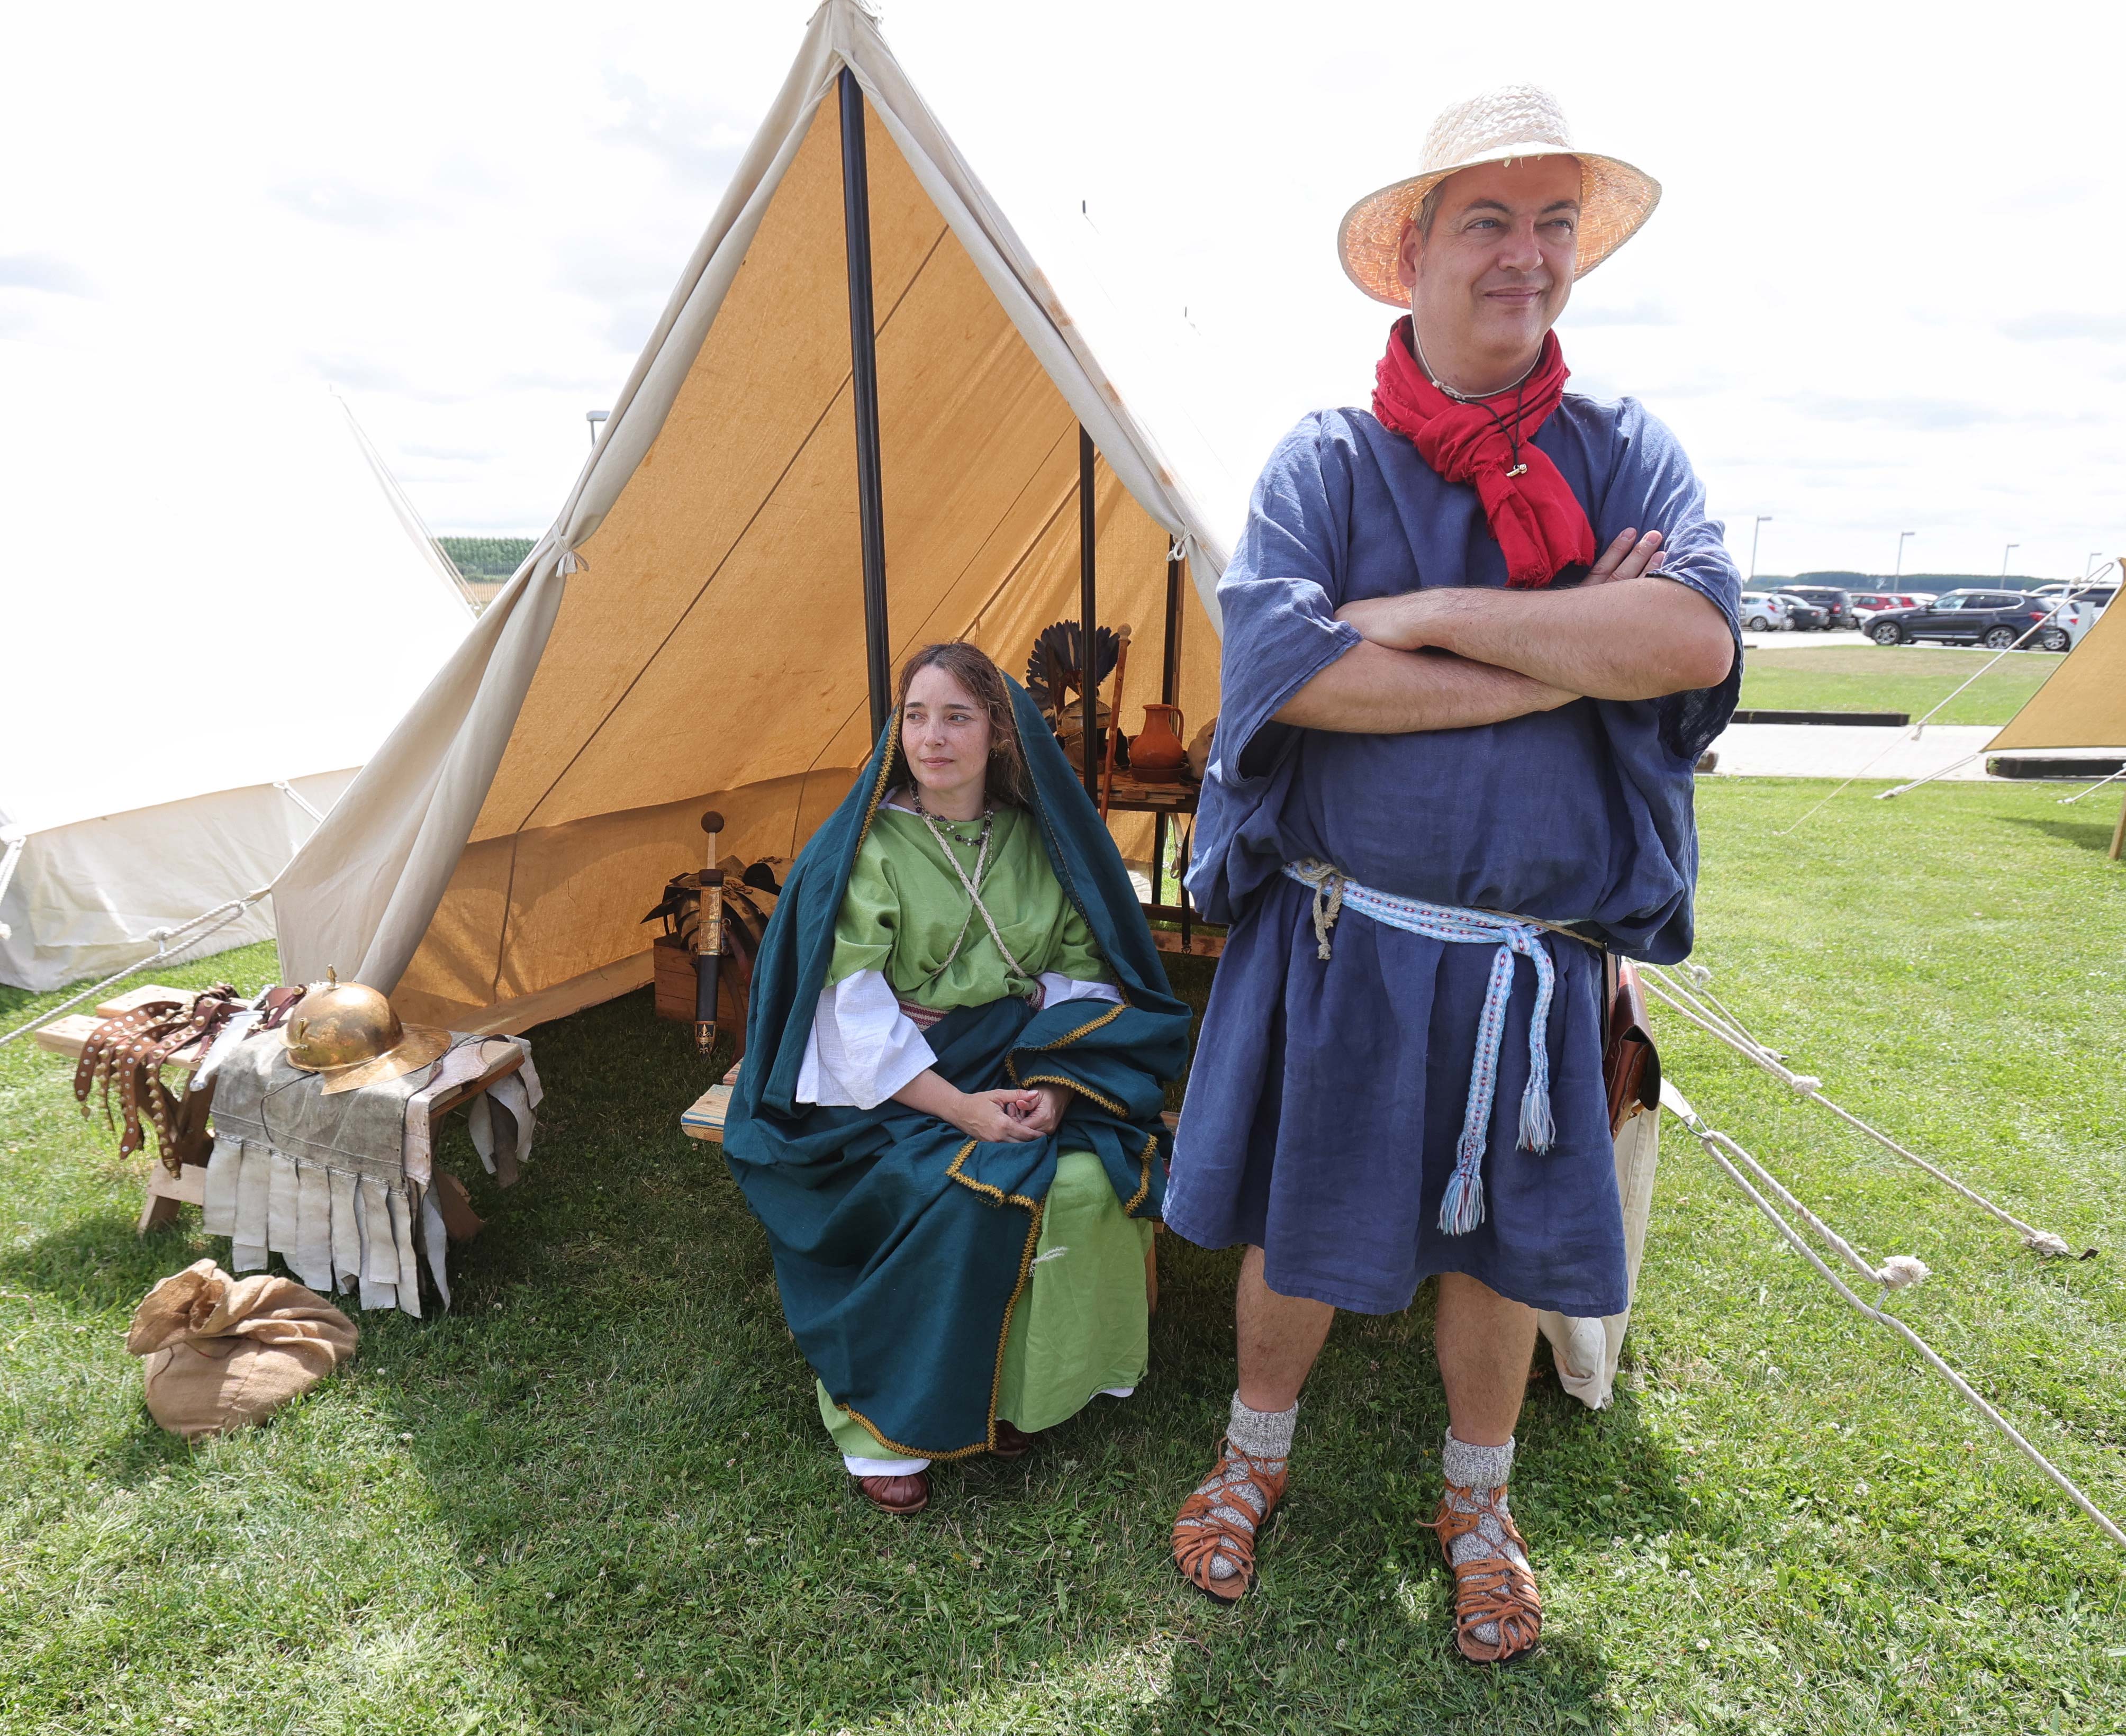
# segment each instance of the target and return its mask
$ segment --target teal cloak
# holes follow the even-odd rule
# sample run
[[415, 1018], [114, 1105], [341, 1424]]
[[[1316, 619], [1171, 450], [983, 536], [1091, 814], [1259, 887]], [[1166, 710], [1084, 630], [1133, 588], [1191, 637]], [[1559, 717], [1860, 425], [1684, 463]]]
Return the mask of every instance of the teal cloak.
[[925, 1033], [941, 1074], [966, 1092], [1056, 1081], [1076, 1090], [1058, 1132], [1036, 1142], [986, 1143], [891, 1100], [871, 1110], [796, 1104], [793, 1095], [854, 858], [886, 792], [895, 718], [848, 796], [806, 846], [789, 876], [754, 963], [745, 1065], [730, 1103], [722, 1146], [731, 1171], [768, 1232], [787, 1321], [827, 1392], [896, 1454], [940, 1460], [994, 1445], [995, 1391], [1012, 1311], [1027, 1282], [1060, 1149], [1091, 1152], [1130, 1215], [1155, 1218], [1162, 1209], [1170, 1138], [1161, 1117], [1165, 1085], [1185, 1067], [1190, 1013], [1172, 994], [1134, 889], [1105, 826], [1040, 713], [1016, 682], [1009, 685], [1033, 788], [1032, 813], [1059, 883], [1087, 922], [1123, 998], [1120, 1005], [1074, 1001], [1037, 1011], [1017, 997], [952, 1010]]

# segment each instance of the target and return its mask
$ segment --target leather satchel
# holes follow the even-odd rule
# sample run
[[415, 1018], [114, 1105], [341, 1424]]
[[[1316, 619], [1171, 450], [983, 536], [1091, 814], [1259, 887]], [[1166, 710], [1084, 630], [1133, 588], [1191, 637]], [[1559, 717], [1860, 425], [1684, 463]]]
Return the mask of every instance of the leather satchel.
[[1636, 1114], [1659, 1108], [1661, 1074], [1658, 1053], [1651, 1034], [1646, 1003], [1638, 974], [1631, 962], [1610, 954], [1606, 957], [1605, 979], [1609, 1012], [1604, 1057], [1604, 1071], [1613, 1138]]

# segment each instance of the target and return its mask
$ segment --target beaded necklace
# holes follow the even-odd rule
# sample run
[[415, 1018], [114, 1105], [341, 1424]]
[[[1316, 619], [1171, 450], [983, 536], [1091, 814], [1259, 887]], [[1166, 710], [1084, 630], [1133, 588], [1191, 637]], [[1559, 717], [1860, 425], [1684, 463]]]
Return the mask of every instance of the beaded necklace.
[[[973, 821], [942, 822], [923, 807], [919, 788], [910, 788], [914, 811], [935, 840], [970, 899], [970, 907], [948, 955], [929, 980], [940, 981], [961, 952], [977, 915], [1012, 974], [1024, 978], [1028, 973], [1005, 944], [996, 922], [981, 898], [981, 887], [985, 876], [995, 812], [994, 805], [985, 807], [976, 836], [946, 833], [945, 825], [971, 825]], [[949, 846], [952, 841], [969, 848], [978, 847], [975, 868], [971, 877]]]

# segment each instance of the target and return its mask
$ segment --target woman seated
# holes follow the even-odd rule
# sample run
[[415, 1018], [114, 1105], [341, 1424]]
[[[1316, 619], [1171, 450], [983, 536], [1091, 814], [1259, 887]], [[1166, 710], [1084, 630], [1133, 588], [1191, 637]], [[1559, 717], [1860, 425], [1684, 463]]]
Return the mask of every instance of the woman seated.
[[1011, 1458], [1103, 1392], [1126, 1397], [1146, 1370], [1147, 1256], [1171, 1142], [1161, 1117], [1164, 1086], [1184, 1064], [1189, 1014], [1171, 995], [1132, 884], [1103, 825], [1037, 708], [980, 650], [956, 641], [926, 648], [902, 670], [897, 712], [848, 798], [807, 845], [789, 877], [754, 966], [746, 1056], [724, 1132], [726, 1160], [768, 1234], [786, 1317], [815, 1373], [820, 1417], [867, 1497], [888, 1512], [913, 1514], [928, 1504], [929, 1463], [985, 1451]]

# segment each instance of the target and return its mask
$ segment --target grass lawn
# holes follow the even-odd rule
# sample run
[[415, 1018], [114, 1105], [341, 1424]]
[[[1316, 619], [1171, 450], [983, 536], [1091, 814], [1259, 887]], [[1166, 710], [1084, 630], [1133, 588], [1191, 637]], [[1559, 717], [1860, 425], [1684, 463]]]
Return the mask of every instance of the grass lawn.
[[[640, 994], [536, 1032], [548, 1105], [525, 1184], [498, 1193], [454, 1127], [440, 1158], [469, 1180], [489, 1230], [454, 1260], [458, 1311], [427, 1322], [366, 1315], [357, 1360], [258, 1431], [191, 1449], [154, 1427], [120, 1339], [132, 1307], [153, 1281], [210, 1252], [194, 1213], [144, 1243], [132, 1235], [143, 1171], [73, 1108], [69, 1064], [17, 1044], [0, 1052], [0, 1731], [30, 1733], [971, 1732], [2085, 1732], [2126, 1729], [2126, 1560], [1911, 1358], [1834, 1299], [1671, 1125], [1618, 1403], [1590, 1414], [1540, 1379], [1524, 1418], [1514, 1507], [1533, 1541], [1551, 1614], [1541, 1654], [1504, 1672], [1461, 1666], [1446, 1634], [1449, 1585], [1428, 1531], [1444, 1409], [1429, 1351], [1429, 1294], [1404, 1317], [1340, 1320], [1305, 1403], [1292, 1499], [1267, 1540], [1259, 1592], [1228, 1612], [1181, 1587], [1165, 1559], [1170, 1514], [1205, 1464], [1231, 1388], [1231, 1256], [1162, 1242], [1164, 1288], [1146, 1387], [1127, 1403], [1098, 1403], [1018, 1464], [942, 1468], [928, 1515], [897, 1523], [853, 1499], [818, 1426], [806, 1371], [780, 1320], [766, 1249], [716, 1150], [678, 1135], [677, 1113], [711, 1074]], [[1838, 1095], [2098, 1258], [2041, 1265], [1972, 1210], [1670, 1020], [1665, 1064], [1692, 1100], [1873, 1254], [1918, 1253], [1939, 1275], [1895, 1305], [2115, 1514], [2126, 1509], [2126, 1251], [2118, 1212], [2126, 1101], [2118, 1059], [2126, 879], [2102, 858], [2111, 815], [2058, 808], [2047, 789], [1945, 784], [1888, 806], [1854, 791], [1786, 839], [1821, 784], [1736, 780], [1705, 785], [1701, 958], [1729, 1004]], [[272, 967], [257, 948], [177, 973], [255, 985]], [[0, 991], [7, 1027], [57, 999]]]
[[[1740, 704], [1744, 707], [1786, 710], [1905, 712], [1917, 720], [1983, 667], [1994, 653], [1977, 650], [1870, 646], [1763, 650], [1748, 653]], [[2012, 654], [1957, 698], [1935, 721], [1947, 724], [2006, 724], [2063, 660], [2063, 655], [2031, 651]]]

